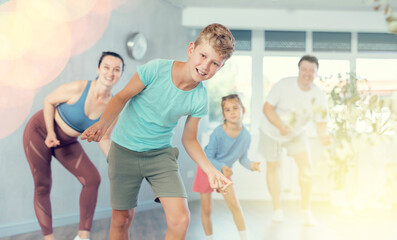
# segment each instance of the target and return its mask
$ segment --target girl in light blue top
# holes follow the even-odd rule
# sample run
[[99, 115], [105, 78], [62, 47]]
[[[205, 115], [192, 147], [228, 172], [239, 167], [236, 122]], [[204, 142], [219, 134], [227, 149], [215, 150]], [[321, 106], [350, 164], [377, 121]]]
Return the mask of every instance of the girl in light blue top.
[[[260, 171], [260, 162], [252, 162], [248, 157], [248, 152], [251, 140], [251, 136], [242, 123], [242, 120], [245, 110], [240, 99], [237, 94], [232, 94], [222, 98], [222, 110], [224, 118], [224, 123], [216, 128], [213, 132], [210, 137], [209, 143], [204, 150], [211, 163], [229, 179], [233, 173], [232, 168], [233, 164], [238, 160], [246, 168], [253, 171]], [[193, 191], [200, 193], [202, 209], [201, 213], [203, 226], [207, 240], [213, 239], [212, 235], [211, 206], [211, 194], [213, 190], [210, 186], [207, 176], [201, 168], [197, 167], [196, 175], [193, 186]], [[240, 239], [247, 240], [245, 223], [241, 207], [239, 203], [233, 186], [231, 186], [228, 194], [223, 194], [225, 200], [232, 213], [235, 223], [240, 234]]]

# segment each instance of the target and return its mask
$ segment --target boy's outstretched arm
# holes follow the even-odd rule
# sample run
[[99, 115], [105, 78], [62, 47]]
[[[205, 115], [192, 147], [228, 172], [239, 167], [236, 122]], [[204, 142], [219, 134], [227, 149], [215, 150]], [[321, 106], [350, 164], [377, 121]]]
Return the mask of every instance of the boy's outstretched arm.
[[106, 132], [102, 138], [98, 143], [99, 146], [102, 151], [105, 154], [106, 158], [110, 149], [111, 143], [111, 137], [110, 139], [111, 133], [117, 121], [117, 120], [118, 119], [114, 120], [110, 127], [108, 128]]
[[106, 108], [99, 121], [88, 128], [82, 133], [81, 138], [83, 140], [87, 139], [90, 143], [92, 141], [99, 142], [113, 122], [117, 118], [119, 114], [122, 110], [127, 102], [129, 100], [143, 90], [145, 86], [142, 82], [138, 74], [136, 73], [122, 90], [114, 96], [108, 104]]
[[226, 190], [228, 186], [229, 186], [233, 183], [213, 166], [206, 156], [202, 148], [197, 139], [198, 123], [199, 125], [200, 118], [196, 118], [189, 115], [186, 121], [182, 138], [182, 142], [186, 151], [189, 155], [208, 176], [211, 188], [216, 189]]

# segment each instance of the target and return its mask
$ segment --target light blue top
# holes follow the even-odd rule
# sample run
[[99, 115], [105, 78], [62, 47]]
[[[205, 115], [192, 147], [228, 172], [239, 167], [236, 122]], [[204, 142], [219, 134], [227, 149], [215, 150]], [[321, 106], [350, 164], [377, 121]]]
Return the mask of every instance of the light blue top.
[[231, 168], [236, 161], [239, 160], [240, 164], [249, 170], [251, 170], [251, 162], [248, 156], [248, 151], [251, 140], [251, 136], [244, 126], [241, 131], [237, 137], [233, 138], [226, 134], [221, 124], [220, 126], [216, 127], [210, 137], [209, 143], [204, 150], [206, 155], [213, 165], [220, 171], [225, 165]]
[[193, 117], [200, 118], [206, 115], [208, 111], [208, 102], [207, 91], [201, 82], [193, 89], [188, 91], [184, 91], [176, 87], [173, 83], [171, 77], [171, 72], [174, 61], [172, 60], [156, 59], [137, 67], [137, 72], [142, 82], [146, 87], [142, 91], [127, 102], [112, 133], [111, 139], [118, 144], [133, 151], [142, 152], [171, 146], [171, 139], [173, 135], [174, 129], [179, 119], [183, 116], [189, 115]]
[[91, 81], [88, 81], [84, 90], [82, 94], [76, 103], [72, 104], [62, 103], [57, 106], [58, 113], [64, 122], [73, 129], [81, 133], [85, 131], [89, 127], [98, 121], [99, 121], [99, 117], [93, 120], [87, 117], [85, 113], [85, 104], [89, 89], [91, 85]]

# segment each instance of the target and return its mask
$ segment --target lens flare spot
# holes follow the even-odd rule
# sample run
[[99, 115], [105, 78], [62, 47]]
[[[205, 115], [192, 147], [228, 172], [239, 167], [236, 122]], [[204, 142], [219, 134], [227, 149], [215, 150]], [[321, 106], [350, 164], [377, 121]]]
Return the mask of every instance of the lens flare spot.
[[8, 73], [8, 72], [12, 66], [13, 65], [13, 61], [9, 60], [0, 60], [0, 79], [3, 78], [4, 75]]
[[42, 55], [35, 53], [30, 53], [26, 55], [25, 54], [24, 58], [14, 62], [14, 64], [3, 78], [0, 78], [0, 83], [8, 86], [15, 87], [23, 89], [33, 89], [41, 87], [45, 85], [55, 79], [62, 71], [66, 65], [69, 58], [69, 54], [62, 55], [51, 57], [42, 57]]
[[112, 8], [113, 10], [116, 9], [120, 12], [127, 13], [131, 13], [132, 11], [136, 10], [138, 5], [140, 4], [142, 0], [112, 0], [111, 5], [112, 3]]
[[15, 10], [16, 2], [17, 1], [7, 1], [9, 2], [2, 3], [0, 6], [0, 12], [11, 11], [13, 11], [14, 8]]
[[0, 60], [16, 59], [20, 57], [28, 51], [31, 45], [32, 39], [32, 32], [31, 25], [27, 19], [23, 15], [13, 12], [0, 12]]
[[23, 90], [0, 85], [0, 139], [6, 137], [12, 133], [19, 128], [26, 119], [32, 107], [33, 99], [35, 94], [33, 90]]
[[5, 77], [0, 78], [0, 84], [2, 84], [11, 87], [19, 87], [31, 89], [35, 88], [35, 86], [42, 78], [42, 76], [38, 70], [31, 65], [29, 63], [27, 66], [24, 60], [18, 60], [14, 62], [12, 66], [9, 70], [4, 76]]
[[34, 7], [32, 1], [26, 1], [26, 3], [18, 5], [17, 10], [19, 12], [28, 18], [35, 30], [35, 36], [32, 41], [32, 45], [29, 52], [35, 52], [44, 57], [47, 56], [54, 57], [59, 55], [64, 54], [69, 51], [71, 47], [70, 37], [70, 32], [68, 23], [50, 20], [41, 15]]
[[112, 11], [112, 5], [113, 3], [109, 0], [98, 0], [97, 4], [95, 6], [92, 10], [91, 12], [95, 14], [101, 14], [108, 13]]
[[62, 23], [56, 25], [50, 26], [47, 25], [48, 32], [39, 37], [34, 40], [33, 45], [34, 47], [31, 48], [30, 52], [35, 54], [39, 56], [53, 58], [57, 57], [61, 57], [65, 55], [70, 56], [70, 52], [72, 44], [70, 36], [70, 29], [68, 24], [60, 24]]
[[32, 102], [29, 103], [17, 109], [16, 108], [4, 110], [5, 109], [0, 109], [0, 139], [8, 136], [11, 134], [20, 127], [27, 117], [29, 113], [32, 106]]
[[80, 18], [87, 14], [96, 4], [97, 0], [56, 0], [58, 1], [50, 0], [28, 0], [32, 2], [36, 10], [38, 10], [41, 14], [47, 18], [57, 21], [63, 22], [64, 21], [72, 21]]
[[91, 47], [101, 38], [105, 31], [107, 27], [109, 22], [111, 9], [110, 5], [109, 0], [98, 0], [97, 4], [90, 13], [86, 16], [70, 23], [70, 28], [71, 32], [70, 36], [72, 45], [71, 55], [77, 55], [85, 51]]
[[24, 105], [26, 105], [26, 103], [31, 102], [34, 97], [35, 93], [36, 90], [32, 90], [20, 89], [12, 87], [7, 86], [0, 84], [0, 109], [18, 108]]
[[[127, 3], [127, 0], [114, 0], [110, 3], [112, 4], [112, 9], [116, 9]], [[134, 2], [131, 4], [135, 4], [139, 3], [139, 0], [134, 0], [129, 2]]]

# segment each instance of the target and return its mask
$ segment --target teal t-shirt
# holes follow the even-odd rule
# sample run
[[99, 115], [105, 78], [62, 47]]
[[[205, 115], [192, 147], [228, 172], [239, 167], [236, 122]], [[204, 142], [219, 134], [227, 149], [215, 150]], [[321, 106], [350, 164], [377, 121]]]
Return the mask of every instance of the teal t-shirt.
[[163, 148], [171, 146], [171, 139], [173, 135], [175, 126], [180, 118], [187, 115], [198, 118], [205, 116], [208, 112], [208, 102], [207, 91], [201, 82], [193, 89], [188, 91], [184, 91], [176, 87], [173, 83], [171, 77], [171, 72], [174, 61], [172, 60], [156, 59], [137, 67], [137, 72], [141, 80], [145, 86], [144, 90], [129, 100], [121, 113], [117, 123], [112, 133], [111, 139], [118, 144], [133, 151], [141, 152], [150, 150]]

